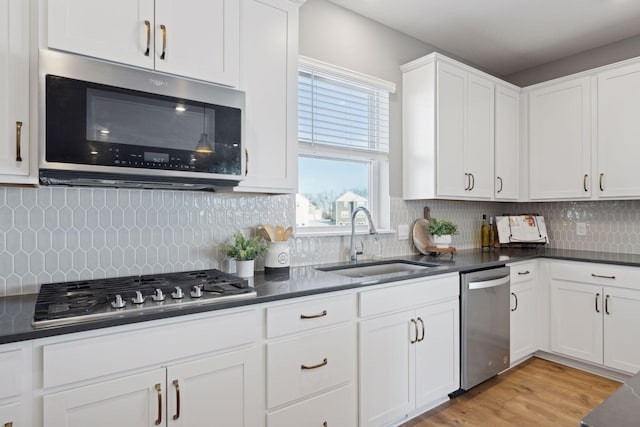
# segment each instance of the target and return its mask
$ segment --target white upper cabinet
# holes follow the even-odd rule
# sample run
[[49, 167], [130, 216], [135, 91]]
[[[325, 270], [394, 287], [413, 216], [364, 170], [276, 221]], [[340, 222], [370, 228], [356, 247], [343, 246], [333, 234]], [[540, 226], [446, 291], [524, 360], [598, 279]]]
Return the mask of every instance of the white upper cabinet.
[[473, 72], [470, 68], [454, 62], [439, 55], [433, 54], [403, 66], [403, 198], [408, 199], [424, 199], [435, 198], [488, 200], [492, 198], [493, 192], [494, 108], [494, 80]]
[[0, 2], [0, 70], [0, 182], [9, 183], [30, 183], [29, 104], [29, 2], [22, 0], [5, 0]]
[[242, 0], [242, 68], [241, 89], [246, 92], [246, 126], [245, 130], [246, 156], [246, 178], [235, 191], [281, 193], [295, 193], [297, 189], [297, 125], [298, 7], [289, 0]]
[[107, 2], [94, 0], [48, 0], [48, 47], [121, 63], [231, 86], [237, 86], [239, 75], [239, 2], [235, 0], [116, 0]]
[[591, 194], [590, 170], [591, 156], [590, 134], [591, 118], [590, 77], [580, 77], [542, 86], [528, 91], [529, 103], [529, 194], [531, 200], [556, 199], [570, 199], [589, 198]]
[[611, 197], [615, 198], [640, 196], [640, 169], [637, 164], [640, 156], [640, 122], [637, 115], [640, 110], [640, 63], [633, 63], [599, 73], [597, 77], [598, 86], [597, 119], [598, 124], [597, 139], [597, 181], [595, 191], [598, 197], [604, 198]]
[[494, 169], [495, 175], [494, 190], [494, 196], [496, 200], [518, 200], [519, 196], [519, 135], [520, 131], [519, 122], [519, 116], [520, 90], [496, 84], [495, 103], [495, 164]]

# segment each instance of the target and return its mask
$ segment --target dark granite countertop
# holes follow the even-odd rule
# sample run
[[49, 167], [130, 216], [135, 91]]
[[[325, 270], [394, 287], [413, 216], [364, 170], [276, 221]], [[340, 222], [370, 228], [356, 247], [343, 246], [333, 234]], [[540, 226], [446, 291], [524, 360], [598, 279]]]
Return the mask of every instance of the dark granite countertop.
[[628, 427], [640, 425], [640, 373], [638, 373], [624, 384], [583, 419], [581, 421], [580, 425], [584, 427]]
[[563, 250], [541, 248], [537, 249], [504, 249], [485, 252], [478, 250], [461, 250], [451, 261], [447, 255], [436, 258], [426, 256], [414, 255], [390, 258], [440, 265], [427, 271], [399, 273], [387, 276], [376, 276], [376, 280], [346, 277], [334, 273], [320, 271], [314, 266], [291, 267], [290, 278], [283, 280], [271, 279], [258, 272], [252, 281], [257, 293], [257, 298], [225, 301], [206, 305], [194, 305], [172, 310], [151, 312], [138, 315], [131, 315], [69, 325], [37, 329], [32, 326], [36, 294], [0, 298], [0, 344], [102, 328], [236, 307], [348, 289], [365, 287], [371, 285], [453, 272], [466, 271], [502, 266], [507, 263], [542, 257], [587, 262], [595, 262], [631, 266], [640, 266], [640, 255]]

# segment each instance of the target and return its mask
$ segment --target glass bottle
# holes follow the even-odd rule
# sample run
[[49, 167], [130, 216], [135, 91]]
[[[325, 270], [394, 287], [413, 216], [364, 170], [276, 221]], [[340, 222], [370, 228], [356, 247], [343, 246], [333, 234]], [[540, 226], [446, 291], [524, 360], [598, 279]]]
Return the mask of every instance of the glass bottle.
[[487, 222], [486, 214], [484, 214], [482, 218], [481, 235], [481, 246], [483, 251], [489, 250], [489, 228]]

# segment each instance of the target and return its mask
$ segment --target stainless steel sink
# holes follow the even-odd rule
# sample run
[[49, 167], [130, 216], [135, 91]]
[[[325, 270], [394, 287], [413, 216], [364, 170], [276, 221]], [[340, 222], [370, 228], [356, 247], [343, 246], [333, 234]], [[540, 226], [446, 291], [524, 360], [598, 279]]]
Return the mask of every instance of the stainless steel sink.
[[406, 273], [417, 272], [426, 270], [439, 266], [435, 264], [424, 264], [401, 260], [388, 260], [377, 262], [320, 268], [316, 269], [321, 271], [330, 272], [348, 277], [361, 278], [399, 273]]

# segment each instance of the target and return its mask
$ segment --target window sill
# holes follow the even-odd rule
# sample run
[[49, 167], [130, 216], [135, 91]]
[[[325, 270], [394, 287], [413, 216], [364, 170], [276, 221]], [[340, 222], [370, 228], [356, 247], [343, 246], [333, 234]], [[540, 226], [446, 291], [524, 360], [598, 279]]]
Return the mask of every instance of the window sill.
[[[312, 237], [323, 237], [346, 236], [351, 236], [351, 230], [325, 230], [327, 231], [319, 230], [301, 230], [296, 230], [295, 237], [299, 238]], [[380, 229], [382, 230], [377, 230], [377, 234], [384, 235], [391, 235], [396, 233], [396, 230], [390, 229]], [[357, 235], [367, 235], [370, 233], [365, 229], [360, 230], [356, 230], [355, 233]]]

